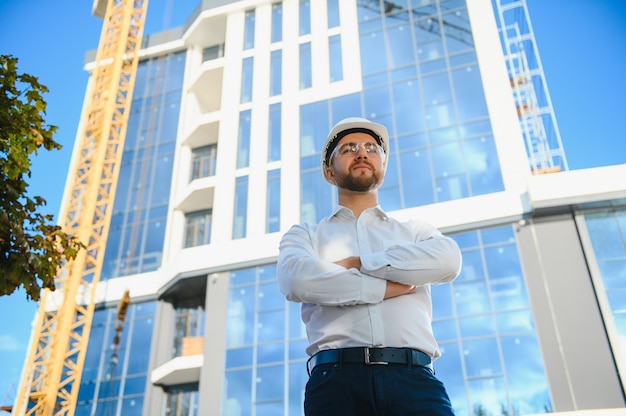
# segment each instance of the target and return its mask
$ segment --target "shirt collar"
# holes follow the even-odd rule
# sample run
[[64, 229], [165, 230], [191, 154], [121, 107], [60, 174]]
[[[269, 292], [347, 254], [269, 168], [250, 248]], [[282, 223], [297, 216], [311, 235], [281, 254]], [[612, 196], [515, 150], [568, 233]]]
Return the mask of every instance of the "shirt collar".
[[[341, 205], [337, 205], [331, 213], [329, 217], [336, 217], [342, 214], [347, 215], [354, 217], [353, 213], [350, 209], [346, 207]], [[379, 204], [373, 207], [366, 209], [364, 213], [371, 211], [382, 221], [386, 221], [388, 218], [387, 214], [383, 211]]]

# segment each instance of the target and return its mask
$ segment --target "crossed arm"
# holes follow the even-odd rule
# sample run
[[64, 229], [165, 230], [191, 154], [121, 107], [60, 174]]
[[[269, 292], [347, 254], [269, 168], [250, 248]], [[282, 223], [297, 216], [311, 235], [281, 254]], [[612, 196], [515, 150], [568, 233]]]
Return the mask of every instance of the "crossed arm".
[[[386, 299], [407, 294], [414, 293], [416, 289], [416, 286], [411, 284], [405, 284], [392, 281], [386, 279], [386, 284], [384, 296], [383, 298]], [[356, 256], [352, 256], [345, 259], [335, 262], [334, 263], [347, 269], [353, 268], [359, 270], [361, 269], [361, 262], [360, 257]]]
[[[414, 292], [416, 286], [451, 281], [459, 274], [461, 262], [461, 256], [457, 245], [450, 239], [439, 234], [428, 237], [423, 241], [392, 247], [383, 252], [362, 256], [352, 256], [333, 263], [319, 258], [313, 247], [307, 229], [302, 226], [294, 226], [286, 233], [281, 241], [277, 272], [279, 286], [283, 294], [292, 301], [334, 306], [373, 303], [379, 303], [385, 299]], [[375, 265], [385, 263], [380, 268]]]

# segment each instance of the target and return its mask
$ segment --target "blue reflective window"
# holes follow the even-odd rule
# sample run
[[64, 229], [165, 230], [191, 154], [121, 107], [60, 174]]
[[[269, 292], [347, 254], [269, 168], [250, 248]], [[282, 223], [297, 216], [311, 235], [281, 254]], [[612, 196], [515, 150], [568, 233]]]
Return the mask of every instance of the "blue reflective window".
[[[284, 382], [284, 377], [276, 377], [276, 374], [280, 374], [284, 373], [284, 367], [280, 364], [279, 366], [261, 367], [257, 369], [256, 392], [256, 402], [262, 402], [272, 400], [283, 400]], [[279, 408], [282, 408], [282, 404]]]
[[449, 285], [432, 286], [433, 308], [433, 328], [442, 350], [442, 356], [436, 363], [437, 374], [445, 384], [457, 414], [474, 414], [478, 408], [484, 414], [501, 414], [502, 408], [522, 414], [539, 413], [551, 408], [548, 386], [544, 368], [517, 250], [513, 227], [505, 226], [452, 235], [461, 248], [463, 256], [463, 269], [461, 275]]
[[385, 177], [385, 186], [379, 190], [379, 203], [384, 209], [388, 211], [400, 209], [402, 206], [402, 199], [400, 178], [399, 171], [400, 167], [396, 156], [393, 152], [388, 155], [389, 160]]
[[227, 371], [225, 375], [224, 386], [224, 392], [222, 396], [222, 405], [221, 414], [225, 416], [228, 415], [252, 415], [251, 407], [252, 387], [252, 369], [244, 369], [236, 371]]
[[277, 161], [281, 159], [281, 140], [282, 108], [281, 103], [270, 104], [269, 113], [268, 144], [268, 162]]
[[249, 346], [253, 343], [255, 324], [254, 326], [255, 315], [255, 286], [249, 286], [245, 287], [239, 287], [235, 290], [229, 291], [227, 318], [227, 323], [226, 345], [227, 349]]
[[[332, 122], [334, 123], [345, 118], [354, 116], [358, 111], [361, 105], [361, 95], [358, 93], [336, 97], [330, 100], [330, 111]], [[322, 108], [321, 102], [318, 107]], [[323, 140], [320, 144], [323, 144]], [[317, 150], [321, 152], [321, 149]]]
[[458, 9], [453, 12], [444, 14], [442, 16], [443, 27], [446, 43], [447, 52], [452, 55], [465, 51], [474, 49], [473, 37], [472, 36], [468, 13], [466, 9]]
[[266, 223], [266, 232], [270, 233], [280, 231], [280, 169], [276, 169], [268, 172], [267, 177], [267, 203], [266, 210], [267, 214]]
[[259, 311], [258, 316], [258, 326], [264, 330], [258, 333], [258, 342], [262, 343], [280, 341], [285, 338], [284, 327], [279, 327], [271, 324], [274, 322], [284, 321], [284, 308], [280, 310], [270, 311]]
[[[384, 184], [379, 191], [379, 202], [388, 211], [499, 191], [504, 188], [494, 142], [491, 135], [475, 135], [490, 129], [488, 119], [460, 125], [453, 124], [447, 115], [453, 111], [453, 100], [443, 106], [432, 106], [424, 108], [428, 112], [440, 113], [439, 120], [445, 120], [448, 125], [432, 129], [423, 122], [428, 117], [422, 117], [420, 93], [417, 82], [404, 81], [394, 85], [392, 91], [386, 86], [365, 89], [363, 93], [310, 104], [302, 107], [300, 120], [301, 124], [300, 160], [302, 195], [303, 204], [313, 204], [316, 199], [329, 201], [328, 192], [323, 181], [317, 183], [313, 169], [319, 171], [319, 155], [324, 137], [331, 125], [324, 120], [337, 121], [343, 117], [368, 115], [389, 128], [391, 142], [388, 166]], [[302, 213], [308, 215], [316, 211], [302, 205]], [[437, 92], [431, 90], [434, 103]], [[310, 218], [320, 216], [319, 211]], [[436, 124], [431, 116], [429, 122]], [[393, 135], [400, 130], [403, 134]], [[320, 209], [326, 205], [321, 202]], [[447, 77], [442, 78], [447, 84]]]
[[381, 51], [385, 51], [385, 41], [383, 32], [380, 31], [363, 34], [361, 34], [360, 39], [361, 62], [362, 74], [364, 77], [370, 74], [380, 72], [386, 70], [388, 67], [385, 53], [381, 54]]
[[303, 390], [308, 378], [306, 371], [302, 371], [302, 363], [291, 363], [288, 372], [290, 383], [288, 384], [289, 404], [288, 402], [289, 415], [300, 415], [304, 406]]
[[[278, 363], [283, 361], [285, 357], [285, 346], [283, 342], [273, 342], [269, 343], [266, 343], [257, 347], [257, 364], [263, 364]], [[278, 311], [272, 314], [264, 313], [259, 315], [259, 325], [267, 328], [269, 323], [271, 326], [271, 321], [272, 315], [279, 315]], [[275, 338], [274, 341], [283, 341], [279, 336], [281, 335], [278, 331], [274, 331]], [[264, 336], [259, 342], [265, 342], [273, 338]]]
[[612, 319], [605, 319], [609, 324], [613, 322], [614, 330], [619, 336], [611, 341], [615, 342], [614, 353], [626, 360], [626, 347], [623, 340], [626, 339], [626, 209], [618, 209], [584, 214], [584, 218], [589, 236], [601, 284], [597, 285], [598, 290], [603, 291], [597, 295], [606, 298], [610, 310], [603, 312], [612, 314]]
[[[306, 335], [300, 329], [290, 336], [287, 334], [285, 322], [300, 321], [299, 305], [288, 303], [279, 290], [275, 275], [275, 265], [264, 266], [233, 271], [229, 282], [228, 310], [226, 326], [226, 362], [223, 388], [222, 415], [239, 414], [252, 414], [244, 410], [254, 408], [256, 413], [270, 416], [288, 414], [284, 412], [285, 407], [293, 409], [296, 415], [301, 415], [303, 410], [303, 392], [306, 381], [305, 355]], [[286, 360], [286, 351], [290, 352]]]
[[251, 132], [251, 110], [245, 110], [240, 113], [238, 138], [237, 149], [237, 160], [236, 167], [239, 168], [249, 167]]
[[300, 61], [300, 89], [306, 89], [312, 87], [312, 67], [311, 46], [310, 41], [306, 43], [300, 44], [299, 63]]
[[254, 47], [255, 23], [255, 10], [249, 10], [245, 12], [244, 25], [244, 40], [243, 49], [245, 50], [250, 49]]
[[[395, 115], [395, 123], [398, 135], [423, 131], [425, 130], [425, 124], [423, 107], [422, 103], [421, 94], [417, 80], [412, 79], [402, 82], [395, 83], [392, 87], [392, 91], [394, 103]], [[422, 145], [427, 143], [419, 143]]]
[[242, 70], [241, 89], [240, 102], [243, 103], [250, 102], [252, 99], [253, 85], [253, 57], [248, 57], [243, 59], [242, 64]]
[[483, 91], [483, 87], [479, 71], [477, 65], [471, 65], [451, 72], [452, 82], [454, 90], [454, 94], [456, 99], [456, 107], [459, 121], [464, 122], [486, 117], [488, 113]]
[[231, 287], [248, 285], [256, 282], [257, 274], [257, 269], [242, 269], [240, 270], [234, 271], [230, 273], [230, 283]]
[[[378, 117], [390, 113], [392, 108], [390, 91], [389, 86], [385, 85], [380, 87], [367, 89], [363, 93], [363, 98], [365, 109], [365, 114], [375, 115]], [[381, 120], [377, 121], [381, 123]]]
[[124, 395], [129, 396], [135, 394], [143, 394], [146, 388], [146, 383], [147, 377], [143, 376], [141, 377], [129, 377], [125, 380], [124, 385]]
[[387, 33], [390, 52], [390, 67], [395, 68], [402, 67], [406, 65], [411, 65], [415, 63], [414, 45], [411, 31], [411, 27], [406, 21], [405, 23], [392, 27], [388, 28]]
[[[113, 340], [116, 334], [117, 314], [117, 306], [95, 311], [83, 370], [76, 408], [85, 410], [86, 414], [91, 414], [90, 409], [97, 408], [103, 412], [121, 407], [124, 415], [141, 415], [143, 410], [143, 399], [147, 381], [149, 355], [145, 352], [151, 350], [151, 345], [155, 308], [155, 302], [131, 304], [127, 311], [118, 345], [113, 345]], [[115, 354], [117, 361], [112, 360]]]
[[327, 12], [328, 28], [338, 27], [340, 24], [339, 0], [327, 0]]
[[475, 139], [463, 141], [463, 148], [466, 156], [469, 179], [473, 195], [483, 194], [500, 191], [504, 188], [499, 161], [494, 141], [492, 136], [486, 136]]
[[[120, 414], [131, 416], [142, 416], [143, 408], [144, 396], [138, 397], [127, 398], [122, 400], [122, 404]], [[97, 408], [102, 408], [101, 406]], [[104, 406], [105, 408], [108, 406]]]
[[425, 105], [429, 106], [438, 104], [444, 102], [448, 102], [452, 100], [452, 95], [450, 81], [447, 73], [440, 74], [432, 75], [422, 78], [422, 92]]
[[160, 266], [164, 240], [166, 219], [172, 173], [184, 70], [185, 54], [181, 52], [144, 60], [139, 63], [133, 98], [115, 198], [112, 208], [114, 221], [111, 226], [103, 261], [101, 279], [106, 280], [114, 277], [156, 270]]
[[342, 52], [341, 43], [341, 39], [340, 35], [335, 35], [330, 37], [329, 38], [329, 51], [330, 73], [330, 82], [334, 82], [343, 80]]
[[[504, 367], [507, 376], [506, 381], [512, 409], [516, 409], [521, 414], [540, 413], [541, 405], [545, 409], [551, 409], [547, 380], [543, 375], [544, 369], [541, 352], [536, 333], [526, 333], [500, 337]], [[524, 361], [518, 358], [524, 356]]]
[[489, 337], [472, 340], [467, 340], [463, 342], [466, 358], [465, 357], [466, 367], [466, 374], [468, 378], [502, 375], [502, 369], [500, 363], [500, 355], [495, 337]]
[[303, 106], [300, 108], [300, 157], [307, 157], [315, 155], [319, 156], [327, 134], [331, 127], [331, 123], [329, 119], [328, 112], [327, 103], [323, 101]]
[[300, 117], [300, 146], [301, 158], [300, 162], [301, 174], [300, 181], [301, 197], [301, 219], [306, 222], [316, 222], [325, 216], [332, 207], [335, 196], [333, 190], [324, 180], [321, 174], [319, 161], [322, 144], [330, 128], [327, 110], [320, 102], [302, 107]]
[[436, 197], [429, 160], [429, 152], [425, 150], [415, 150], [404, 152], [399, 155], [399, 161], [401, 165], [404, 201], [404, 206], [415, 206], [426, 205], [435, 202]]
[[283, 34], [283, 27], [282, 29], [283, 21], [283, 13], [282, 2], [272, 3], [271, 28], [271, 42], [273, 43], [282, 41]]
[[311, 23], [310, 4], [310, 0], [299, 0], [299, 33], [302, 37], [302, 35], [306, 35], [311, 33]]
[[270, 63], [270, 82], [269, 86], [270, 92], [270, 96], [280, 95], [282, 92], [282, 50], [275, 50], [271, 52]]
[[235, 196], [234, 207], [233, 230], [232, 238], [234, 239], [245, 238], [247, 230], [247, 218], [248, 196], [248, 176], [236, 177], [235, 184]]
[[323, 179], [318, 168], [313, 171], [302, 173], [300, 178], [301, 196], [301, 219], [305, 222], [316, 223], [327, 215], [332, 207], [335, 198], [333, 190]]
[[[255, 415], [260, 416], [273, 416], [282, 414], [284, 405], [282, 401], [283, 400], [279, 401], [275, 399], [271, 401], [259, 402], [255, 403]], [[258, 380], [259, 384], [263, 380]]]

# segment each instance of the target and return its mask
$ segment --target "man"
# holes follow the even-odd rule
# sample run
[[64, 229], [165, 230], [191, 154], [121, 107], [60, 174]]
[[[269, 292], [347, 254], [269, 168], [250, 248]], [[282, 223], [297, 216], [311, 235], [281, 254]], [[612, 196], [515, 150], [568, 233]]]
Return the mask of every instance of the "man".
[[383, 183], [390, 140], [385, 126], [360, 118], [347, 118], [333, 127], [322, 151], [322, 172], [326, 181], [337, 187], [339, 206], [317, 225], [294, 225], [281, 239], [277, 273], [280, 289], [288, 300], [302, 303], [301, 315], [306, 327], [309, 343], [306, 351], [311, 357], [307, 364], [310, 377], [306, 387], [304, 408], [306, 416], [425, 415], [452, 415], [453, 411], [443, 384], [433, 375], [432, 362], [441, 354], [433, 336], [430, 285], [452, 281], [460, 273], [461, 261], [460, 250], [454, 241], [422, 221], [399, 222], [387, 216], [378, 204], [378, 188]]

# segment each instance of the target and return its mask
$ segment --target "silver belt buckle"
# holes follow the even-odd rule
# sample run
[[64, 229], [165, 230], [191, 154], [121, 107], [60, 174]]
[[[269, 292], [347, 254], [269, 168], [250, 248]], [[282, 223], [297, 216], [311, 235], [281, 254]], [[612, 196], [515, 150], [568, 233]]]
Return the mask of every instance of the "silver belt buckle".
[[368, 365], [388, 365], [388, 362], [380, 361], [371, 361], [370, 356], [370, 350], [373, 349], [380, 349], [385, 347], [380, 347], [374, 346], [376, 347], [365, 347], [365, 364]]

